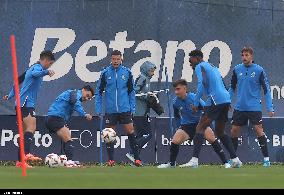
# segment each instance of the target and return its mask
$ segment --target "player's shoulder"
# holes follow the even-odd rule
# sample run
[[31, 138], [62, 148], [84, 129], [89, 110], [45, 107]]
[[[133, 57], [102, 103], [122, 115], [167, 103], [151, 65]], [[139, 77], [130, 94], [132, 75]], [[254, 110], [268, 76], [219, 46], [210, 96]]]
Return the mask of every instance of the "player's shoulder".
[[244, 65], [242, 63], [240, 64], [234, 65], [236, 66], [232, 69], [237, 70], [238, 70], [242, 68], [243, 68]]
[[131, 69], [127, 67], [122, 64], [121, 67], [121, 69], [130, 73], [131, 73]]
[[43, 70], [43, 69], [42, 65], [38, 62], [34, 63], [30, 68], [31, 69]]
[[190, 99], [194, 99], [196, 95], [195, 93], [191, 92], [189, 92], [187, 98]]
[[258, 64], [254, 64], [256, 70], [259, 70], [257, 71], [261, 72], [265, 69], [260, 65]]
[[173, 99], [173, 104], [176, 105], [178, 103], [179, 99], [176, 95]]

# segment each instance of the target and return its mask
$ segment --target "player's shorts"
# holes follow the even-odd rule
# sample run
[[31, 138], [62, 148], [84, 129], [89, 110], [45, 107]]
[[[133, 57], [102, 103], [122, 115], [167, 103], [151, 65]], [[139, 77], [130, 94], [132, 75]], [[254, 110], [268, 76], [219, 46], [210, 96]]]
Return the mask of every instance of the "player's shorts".
[[133, 119], [135, 131], [136, 131], [137, 137], [141, 137], [146, 134], [151, 134], [151, 120], [149, 116], [135, 116]]
[[182, 129], [184, 131], [189, 135], [191, 141], [194, 137], [196, 132], [196, 128], [198, 124], [199, 123], [194, 123], [192, 124], [188, 124], [182, 125], [177, 129]]
[[226, 122], [228, 121], [228, 115], [230, 104], [231, 103], [226, 103], [222, 104], [209, 106], [205, 106], [204, 109], [204, 115], [205, 115], [213, 121], [217, 121]]
[[262, 124], [262, 112], [260, 111], [244, 111], [234, 110], [232, 118], [232, 124], [238, 126], [242, 126], [247, 125], [249, 119], [252, 124], [253, 125], [258, 125]]
[[107, 127], [114, 126], [118, 124], [129, 124], [133, 123], [132, 114], [129, 112], [125, 112], [121, 113], [106, 113], [105, 117], [106, 117], [105, 123]]
[[[35, 112], [35, 108], [33, 107], [27, 107], [23, 106], [25, 107], [21, 107], [22, 118], [25, 118], [29, 116], [30, 114], [31, 117], [35, 117], [36, 113]], [[15, 109], [16, 111], [16, 108]]]
[[66, 122], [63, 118], [56, 116], [47, 116], [45, 120], [45, 124], [50, 133], [55, 133], [65, 126], [65, 127], [69, 127], [68, 126]]

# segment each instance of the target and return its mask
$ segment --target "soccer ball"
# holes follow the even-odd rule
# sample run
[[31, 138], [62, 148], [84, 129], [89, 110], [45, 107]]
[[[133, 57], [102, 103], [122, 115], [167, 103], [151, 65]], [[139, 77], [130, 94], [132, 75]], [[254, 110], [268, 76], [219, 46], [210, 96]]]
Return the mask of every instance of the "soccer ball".
[[109, 143], [111, 143], [115, 141], [116, 139], [116, 132], [111, 128], [106, 128], [102, 130], [101, 136], [104, 141], [104, 142]]
[[47, 167], [52, 167], [52, 168], [60, 166], [60, 159], [58, 155], [54, 153], [50, 153], [52, 154], [48, 154], [45, 159], [45, 165], [49, 166]]
[[64, 166], [67, 161], [67, 159], [66, 155], [60, 155], [59, 158], [59, 166]]

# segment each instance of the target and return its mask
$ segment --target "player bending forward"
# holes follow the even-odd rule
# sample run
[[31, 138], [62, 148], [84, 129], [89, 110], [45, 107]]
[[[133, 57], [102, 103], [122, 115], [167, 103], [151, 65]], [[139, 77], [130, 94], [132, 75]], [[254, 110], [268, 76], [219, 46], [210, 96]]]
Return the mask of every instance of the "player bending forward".
[[45, 123], [46, 123], [46, 126], [51, 133], [56, 133], [60, 138], [63, 142], [63, 148], [68, 161], [66, 162], [65, 167], [76, 167], [81, 166], [73, 161], [74, 147], [72, 144], [71, 133], [67, 124], [73, 112], [76, 111], [80, 116], [84, 117], [88, 120], [92, 119], [91, 115], [85, 112], [82, 106], [82, 102], [89, 100], [94, 96], [94, 91], [88, 84], [81, 89], [77, 90], [68, 90], [59, 95], [49, 108]]
[[[170, 162], [166, 164], [162, 164], [157, 167], [160, 168], [172, 168], [176, 167], [176, 160], [179, 150], [179, 145], [183, 143], [184, 141], [188, 140], [192, 140], [195, 134], [197, 125], [200, 118], [202, 114], [201, 110], [205, 104], [203, 100], [200, 99], [199, 104], [199, 110], [194, 113], [191, 107], [193, 105], [196, 94], [192, 93], [187, 93], [187, 80], [181, 79], [174, 82], [173, 86], [175, 90], [176, 97], [174, 99], [173, 104], [175, 120], [176, 125], [178, 128], [173, 138], [170, 148]], [[223, 163], [225, 168], [231, 168], [231, 166], [226, 158], [223, 150], [220, 144], [217, 139], [216, 139], [212, 130], [210, 127], [207, 127], [204, 134], [205, 139], [207, 139], [212, 146], [214, 150], [218, 155]], [[198, 159], [199, 152], [195, 149], [193, 152], [193, 158]], [[199, 166], [195, 163], [195, 167]]]
[[262, 116], [261, 93], [261, 89], [262, 87], [264, 92], [266, 103], [266, 107], [268, 111], [268, 115], [273, 118], [274, 112], [271, 95], [269, 82], [265, 72], [263, 68], [257, 64], [253, 63], [253, 49], [244, 47], [241, 52], [241, 55], [243, 63], [238, 65], [234, 67], [233, 73], [231, 81], [231, 86], [229, 91], [232, 99], [235, 91], [237, 91], [237, 98], [236, 103], [233, 114], [232, 121], [232, 127], [231, 132], [232, 140], [235, 150], [237, 150], [238, 144], [238, 137], [240, 133], [241, 126], [246, 125], [248, 120], [254, 125], [260, 148], [264, 157], [263, 166], [265, 167], [269, 167], [270, 163], [267, 144], [267, 140], [262, 124]]
[[[20, 167], [24, 166], [28, 168], [32, 168], [28, 163], [28, 161], [37, 161], [42, 159], [30, 153], [30, 149], [33, 142], [35, 130], [36, 130], [36, 122], [35, 111], [37, 96], [37, 94], [42, 84], [43, 78], [44, 76], [49, 75], [51, 78], [55, 73], [51, 70], [46, 70], [54, 63], [55, 59], [53, 54], [50, 50], [41, 52], [39, 61], [33, 65], [28, 68], [19, 78], [19, 84], [23, 83], [20, 92], [20, 100], [24, 132], [24, 144], [25, 162], [23, 165], [20, 158], [20, 146], [18, 152], [18, 160], [16, 163], [16, 167]], [[9, 100], [15, 96], [14, 87], [9, 94], [3, 97], [4, 100]]]

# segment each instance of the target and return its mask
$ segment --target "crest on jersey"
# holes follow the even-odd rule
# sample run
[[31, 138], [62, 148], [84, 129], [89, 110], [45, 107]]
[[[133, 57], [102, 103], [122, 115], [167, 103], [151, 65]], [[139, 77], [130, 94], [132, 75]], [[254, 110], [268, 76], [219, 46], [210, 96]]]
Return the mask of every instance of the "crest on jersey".
[[123, 75], [121, 76], [122, 80], [126, 80], [126, 79], [125, 75]]
[[239, 75], [240, 76], [244, 75], [243, 74], [242, 71]]
[[108, 80], [111, 80], [112, 77], [110, 76], [109, 75]]
[[252, 74], [251, 72], [251, 77], [255, 77], [256, 73], [254, 71]]

